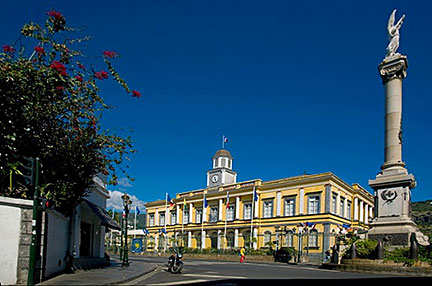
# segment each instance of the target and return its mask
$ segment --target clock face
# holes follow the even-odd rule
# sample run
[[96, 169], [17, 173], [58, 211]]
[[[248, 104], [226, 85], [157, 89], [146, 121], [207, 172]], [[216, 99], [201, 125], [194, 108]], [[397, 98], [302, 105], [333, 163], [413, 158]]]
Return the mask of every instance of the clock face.
[[211, 178], [212, 182], [214, 183], [218, 182], [219, 178], [219, 176], [217, 175], [213, 175]]

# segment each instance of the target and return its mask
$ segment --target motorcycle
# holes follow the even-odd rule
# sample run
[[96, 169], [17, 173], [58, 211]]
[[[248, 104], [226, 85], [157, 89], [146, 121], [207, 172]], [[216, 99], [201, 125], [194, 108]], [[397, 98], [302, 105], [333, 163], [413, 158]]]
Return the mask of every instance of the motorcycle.
[[168, 271], [172, 273], [179, 273], [182, 271], [183, 265], [183, 260], [182, 262], [183, 255], [180, 253], [176, 253], [174, 256], [174, 254], [169, 257], [168, 264]]

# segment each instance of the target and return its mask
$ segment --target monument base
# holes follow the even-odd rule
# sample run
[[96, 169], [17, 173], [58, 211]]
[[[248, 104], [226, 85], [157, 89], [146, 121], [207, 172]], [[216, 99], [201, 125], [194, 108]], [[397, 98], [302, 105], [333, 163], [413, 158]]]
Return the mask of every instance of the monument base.
[[409, 247], [411, 234], [415, 233], [417, 240], [420, 245], [429, 245], [428, 241], [428, 237], [421, 233], [416, 225], [412, 220], [410, 216], [411, 189], [417, 185], [413, 174], [408, 174], [407, 169], [400, 167], [386, 169], [379, 173], [374, 180], [370, 180], [369, 184], [375, 191], [375, 217], [371, 224], [371, 228], [368, 232], [368, 238], [382, 241], [388, 245], [403, 247]]

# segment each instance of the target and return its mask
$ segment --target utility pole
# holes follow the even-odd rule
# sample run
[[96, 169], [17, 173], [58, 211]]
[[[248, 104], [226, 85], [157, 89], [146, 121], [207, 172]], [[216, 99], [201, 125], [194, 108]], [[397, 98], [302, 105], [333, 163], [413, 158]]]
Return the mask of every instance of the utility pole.
[[39, 158], [30, 158], [24, 157], [25, 162], [32, 164], [23, 167], [31, 174], [24, 175], [25, 179], [30, 178], [29, 185], [34, 185], [33, 205], [32, 226], [32, 235], [31, 239], [30, 252], [28, 272], [28, 276], [27, 285], [33, 285], [39, 281], [39, 277], [36, 277], [36, 265], [38, 258], [39, 260], [40, 253], [38, 253], [40, 248], [40, 235], [38, 227], [40, 225], [38, 212], [39, 204]]

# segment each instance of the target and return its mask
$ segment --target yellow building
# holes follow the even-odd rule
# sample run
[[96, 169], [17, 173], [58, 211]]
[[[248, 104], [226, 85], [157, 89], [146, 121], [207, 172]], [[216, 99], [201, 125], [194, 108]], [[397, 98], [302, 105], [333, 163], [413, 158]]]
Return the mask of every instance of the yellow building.
[[256, 249], [267, 247], [292, 247], [313, 258], [322, 259], [324, 252], [334, 246], [336, 236], [347, 229], [363, 230], [368, 228], [368, 224], [373, 216], [373, 196], [358, 184], [350, 185], [331, 173], [298, 176], [269, 181], [257, 179], [243, 182], [236, 182], [236, 174], [232, 169], [232, 156], [226, 149], [220, 149], [213, 158], [213, 169], [207, 172], [207, 188], [178, 193], [172, 200], [172, 207], [166, 199], [147, 203], [147, 228], [149, 232], [148, 249], [164, 249], [174, 245], [192, 248], [208, 248], [227, 249], [241, 247], [252, 247]]

